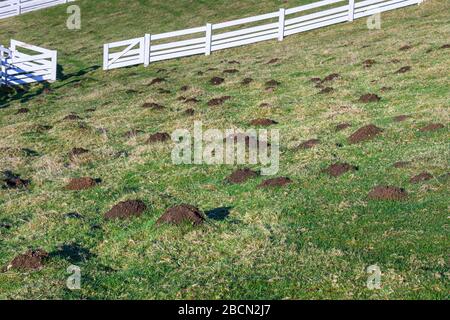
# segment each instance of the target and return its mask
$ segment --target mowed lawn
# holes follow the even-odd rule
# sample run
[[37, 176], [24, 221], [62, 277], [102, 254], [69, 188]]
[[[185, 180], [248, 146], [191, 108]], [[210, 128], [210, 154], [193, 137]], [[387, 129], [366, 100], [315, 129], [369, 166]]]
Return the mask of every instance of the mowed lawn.
[[[81, 6], [82, 28], [78, 32], [66, 29], [66, 6], [60, 6], [0, 21], [0, 43], [5, 45], [12, 38], [59, 51], [60, 81], [46, 85], [37, 85], [11, 92], [0, 92], [0, 287], [0, 299], [398, 299], [448, 299], [449, 287], [449, 92], [449, 1], [431, 0], [423, 4], [381, 14], [381, 30], [367, 30], [366, 18], [288, 37], [282, 42], [272, 41], [213, 53], [210, 57], [200, 56], [102, 72], [102, 45], [108, 42], [224, 21], [295, 6], [309, 1], [271, 1], [267, 0], [217, 1], [196, 0], [108, 1], [76, 1]], [[267, 177], [255, 177], [241, 184], [230, 184], [224, 180], [241, 165], [174, 165], [171, 160], [172, 142], [146, 143], [151, 134], [179, 129], [193, 130], [194, 121], [202, 121], [204, 129], [253, 128], [250, 122], [258, 117], [277, 121], [269, 129], [280, 129], [280, 169], [276, 177], [288, 177], [293, 182], [282, 187], [258, 188]], [[183, 203], [199, 208], [208, 219], [201, 226], [156, 225], [156, 220], [170, 207]], [[147, 207], [140, 218], [108, 221], [103, 215], [120, 201], [140, 199]], [[7, 268], [12, 259], [30, 249], [42, 249], [49, 254], [42, 267], [35, 271]], [[368, 196], [376, 186], [394, 186], [401, 192], [402, 200], [377, 200]], [[372, 124], [383, 130], [376, 137], [352, 144], [347, 138], [360, 128]], [[78, 177], [101, 179], [93, 188], [80, 191], [64, 190], [70, 179]], [[377, 264], [381, 271], [381, 290], [368, 290], [366, 267]], [[81, 268], [81, 290], [70, 290], [65, 286], [70, 264]], [[334, 178], [323, 170], [334, 163], [347, 163], [356, 168]], [[31, 181], [27, 187], [12, 188], [5, 182], [12, 175]], [[224, 96], [232, 97], [219, 106], [208, 106], [208, 100]], [[362, 95], [372, 93], [382, 99], [366, 103], [358, 101]], [[309, 149], [298, 145], [313, 138], [319, 141]], [[323, 84], [310, 79], [339, 74]], [[165, 106], [162, 110], [141, 107], [146, 102]], [[78, 156], [68, 155], [76, 147], [88, 151]], [[209, 80], [217, 76], [226, 80], [216, 87]], [[273, 91], [266, 88], [269, 80], [280, 82]], [[199, 102], [185, 102], [179, 97], [196, 98]], [[250, 84], [242, 85], [244, 78], [253, 78]], [[140, 130], [130, 137], [125, 134], [131, 130]], [[424, 172], [423, 179], [410, 179]], [[222, 72], [236, 68], [235, 74]]]

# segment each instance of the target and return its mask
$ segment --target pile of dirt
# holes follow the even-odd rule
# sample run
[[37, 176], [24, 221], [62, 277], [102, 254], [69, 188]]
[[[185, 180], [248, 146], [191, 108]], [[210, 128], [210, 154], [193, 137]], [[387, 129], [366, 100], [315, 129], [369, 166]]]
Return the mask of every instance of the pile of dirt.
[[158, 132], [156, 133], [151, 135], [147, 141], [146, 143], [148, 144], [160, 142], [164, 142], [170, 140], [171, 138], [169, 134], [165, 132]]
[[376, 61], [372, 59], [368, 59], [364, 61], [363, 60], [362, 64], [364, 67], [369, 68], [375, 64], [376, 62]]
[[250, 179], [258, 176], [258, 172], [252, 171], [251, 169], [245, 168], [244, 169], [240, 169], [235, 171], [231, 175], [226, 178], [226, 181], [233, 184], [238, 184], [243, 183]]
[[317, 77], [314, 77], [310, 79], [310, 81], [316, 84], [320, 84], [322, 83], [322, 79]]
[[417, 183], [430, 180], [434, 178], [433, 177], [430, 173], [426, 172], [423, 172], [415, 176], [410, 179], [410, 183]]
[[136, 129], [132, 129], [132, 130], [126, 132], [123, 136], [126, 138], [134, 138], [140, 134], [144, 133], [144, 131]]
[[355, 132], [349, 137], [348, 136], [348, 141], [353, 144], [353, 143], [357, 143], [365, 141], [372, 139], [376, 136], [383, 132], [383, 129], [380, 128], [372, 124], [369, 124], [369, 125], [362, 127]]
[[19, 110], [18, 108], [16, 115], [29, 113], [31, 111], [27, 108], [20, 108]]
[[241, 83], [243, 85], [247, 85], [253, 82], [254, 80], [251, 78], [244, 78]]
[[3, 172], [2, 173], [2, 177], [0, 180], [1, 184], [0, 184], [2, 189], [14, 189], [27, 188], [29, 185], [31, 181], [26, 179], [23, 179], [18, 175], [10, 171], [5, 171]]
[[156, 222], [157, 225], [164, 224], [164, 223], [178, 225], [184, 223], [190, 223], [193, 225], [198, 225], [202, 224], [205, 220], [203, 213], [197, 208], [191, 205], [186, 204], [182, 204], [169, 208], [165, 212]]
[[279, 59], [278, 58], [274, 58], [270, 60], [266, 63], [269, 64], [274, 64], [279, 62]]
[[406, 66], [402, 67], [394, 73], [399, 74], [405, 73], [411, 70], [412, 68], [409, 66]]
[[263, 118], [257, 118], [259, 119], [255, 119], [250, 122], [250, 125], [257, 126], [268, 126], [276, 124], [278, 124], [278, 122], [271, 119]]
[[225, 74], [234, 74], [239, 72], [239, 70], [235, 69], [227, 69], [222, 72]]
[[159, 104], [151, 102], [152, 103], [144, 103], [141, 107], [146, 109], [161, 110], [165, 109], [165, 107]]
[[49, 254], [43, 250], [39, 249], [35, 250], [29, 250], [23, 254], [18, 255], [11, 261], [7, 267], [7, 270], [13, 269], [23, 271], [29, 271], [38, 270], [44, 267], [44, 263], [49, 258]]
[[66, 121], [71, 121], [82, 120], [82, 118], [75, 114], [70, 114], [66, 116], [62, 119]]
[[69, 183], [64, 188], [64, 190], [72, 191], [83, 190], [89, 189], [95, 187], [99, 181], [99, 180], [88, 177], [82, 177], [80, 178], [75, 178], [71, 179]]
[[340, 75], [337, 73], [333, 73], [325, 77], [322, 81], [323, 82], [333, 81], [334, 80], [340, 78]]
[[82, 148], [75, 147], [70, 151], [68, 155], [69, 159], [73, 160], [74, 159], [79, 156], [85, 154], [89, 152], [89, 150]]
[[404, 168], [408, 166], [409, 166], [410, 162], [408, 161], [398, 161], [394, 163], [393, 166], [393, 167], [398, 168]]
[[410, 116], [408, 115], [400, 115], [396, 116], [392, 119], [396, 122], [402, 122], [410, 118]]
[[152, 80], [149, 84], [149, 86], [153, 86], [151, 85], [162, 83], [166, 81], [166, 79], [164, 78], [156, 78]]
[[426, 125], [427, 126], [421, 128], [420, 131], [423, 132], [430, 132], [438, 130], [444, 128], [444, 125], [440, 123], [433, 123]]
[[326, 87], [322, 89], [319, 92], [319, 94], [327, 94], [332, 92], [335, 90], [331, 87]]
[[301, 143], [298, 147], [300, 149], [309, 149], [320, 143], [320, 140], [318, 139], [311, 139], [306, 141], [305, 141]]
[[377, 102], [381, 100], [381, 99], [382, 98], [377, 95], [372, 93], [368, 93], [361, 96], [360, 95], [359, 102], [365, 103], [376, 102]]
[[221, 97], [212, 99], [208, 102], [208, 106], [217, 106], [221, 105], [226, 101], [231, 99], [231, 96], [223, 96]]
[[403, 46], [398, 50], [401, 51], [406, 51], [412, 48], [413, 47], [409, 45], [405, 45]]
[[223, 78], [217, 77], [213, 77], [210, 81], [211, 84], [214, 85], [218, 85], [222, 84], [225, 80]]
[[130, 200], [124, 201], [119, 203], [112, 207], [109, 211], [104, 214], [104, 218], [108, 220], [117, 219], [127, 219], [141, 216], [143, 212], [147, 209], [145, 203], [140, 200]]
[[292, 181], [290, 178], [286, 177], [276, 177], [278, 178], [274, 178], [263, 181], [258, 187], [259, 188], [278, 187], [282, 187], [288, 184], [292, 183]]
[[323, 170], [323, 172], [327, 173], [331, 176], [334, 177], [338, 177], [349, 171], [354, 171], [358, 170], [358, 167], [345, 163], [336, 163], [329, 166], [329, 167]]
[[406, 199], [408, 195], [406, 191], [402, 188], [395, 187], [393, 186], [376, 186], [368, 195], [369, 199], [376, 200], [404, 200]]
[[346, 123], [341, 123], [335, 126], [335, 131], [341, 131], [346, 129], [352, 126], [350, 125], [352, 124]]

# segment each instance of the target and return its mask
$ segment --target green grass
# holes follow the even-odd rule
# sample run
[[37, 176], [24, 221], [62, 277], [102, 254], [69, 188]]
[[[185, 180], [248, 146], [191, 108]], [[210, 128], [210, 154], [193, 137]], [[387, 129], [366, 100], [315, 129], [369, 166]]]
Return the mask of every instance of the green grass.
[[[82, 269], [82, 290], [73, 292], [66, 288], [66, 268], [73, 262], [63, 257], [53, 256], [40, 271], [25, 273], [12, 270], [0, 273], [0, 298], [27, 299], [170, 299], [448, 299], [449, 286], [448, 235], [448, 207], [449, 181], [441, 177], [449, 171], [449, 106], [448, 49], [440, 49], [449, 39], [448, 1], [434, 0], [415, 6], [382, 14], [382, 30], [367, 30], [365, 19], [292, 36], [280, 43], [273, 41], [214, 53], [209, 57], [200, 56], [105, 72], [100, 69], [103, 43], [140, 36], [147, 32], [159, 33], [273, 11], [282, 6], [291, 7], [308, 1], [271, 1], [267, 0], [225, 1], [77, 1], [81, 5], [82, 29], [74, 32], [65, 28], [66, 6], [60, 6], [0, 21], [0, 43], [7, 44], [11, 38], [58, 50], [63, 79], [50, 85], [52, 93], [43, 94], [43, 85], [32, 86], [24, 92], [0, 97], [0, 171], [10, 170], [32, 180], [29, 190], [0, 190], [0, 222], [11, 224], [11, 228], [0, 228], [0, 263], [1, 267], [29, 248], [41, 248], [53, 253], [61, 244], [76, 244], [92, 253], [88, 260], [75, 263]], [[149, 133], [186, 128], [192, 130], [195, 119], [203, 121], [205, 128], [249, 128], [248, 121], [262, 116], [277, 120], [281, 135], [280, 176], [288, 176], [295, 182], [285, 188], [266, 190], [256, 188], [262, 177], [237, 186], [224, 183], [224, 178], [234, 170], [235, 166], [173, 166], [170, 155], [172, 144], [145, 145]], [[155, 227], [155, 222], [170, 205], [189, 202], [204, 211], [230, 206], [230, 216], [222, 221], [210, 220], [202, 227]], [[107, 223], [102, 215], [120, 200], [141, 198], [149, 208], [140, 219]], [[368, 192], [379, 183], [404, 187], [410, 195], [404, 202], [368, 201]], [[382, 135], [369, 142], [348, 145], [346, 138], [359, 127], [371, 123], [385, 129]], [[78, 193], [62, 190], [70, 177], [93, 176], [104, 180], [98, 187]], [[337, 159], [360, 166], [358, 171], [335, 178], [328, 177], [320, 171]], [[327, 75], [337, 71], [342, 78], [330, 83], [335, 92], [322, 96], [308, 79]], [[195, 117], [186, 117], [181, 113], [189, 107], [176, 100], [182, 85], [192, 86], [185, 96], [200, 98]], [[368, 290], [366, 267], [376, 263], [382, 270], [382, 290]], [[225, 85], [212, 87], [208, 79], [231, 67], [241, 72], [227, 76]], [[73, 163], [66, 156], [74, 146], [89, 149], [90, 153]], [[421, 184], [410, 184], [409, 178], [423, 171], [431, 172], [435, 178]], [[362, 104], [357, 101], [361, 94], [375, 92], [383, 98], [379, 103]], [[205, 102], [222, 94], [234, 97], [221, 107], [208, 107]], [[295, 150], [295, 146], [309, 138], [319, 138], [322, 143], [310, 150]], [[442, 122], [446, 128], [426, 134], [417, 130], [430, 122]], [[144, 101], [165, 104], [167, 111], [157, 112], [140, 108]], [[274, 93], [264, 92], [264, 83], [273, 78], [283, 83]], [[146, 133], [130, 140], [122, 136], [129, 129], [141, 129]], [[83, 121], [68, 122], [61, 119], [72, 111], [82, 117]], [[147, 83], [158, 76], [168, 77], [166, 83], [150, 87]], [[391, 165], [399, 160], [412, 161], [408, 167], [398, 170]], [[73, 210], [83, 215], [83, 220], [68, 219], [63, 216]], [[336, 133], [334, 126], [342, 122], [350, 122], [352, 127]], [[391, 117], [402, 114], [412, 115], [407, 121], [396, 123]], [[36, 125], [53, 125], [50, 131], [36, 134]], [[393, 72], [405, 65], [413, 66], [411, 71], [400, 75]], [[367, 70], [360, 64], [368, 58], [378, 62]], [[247, 76], [256, 80], [246, 88], [239, 82]], [[38, 156], [26, 156], [20, 148], [37, 150]], [[32, 112], [16, 116], [19, 107], [28, 107]], [[264, 64], [276, 56], [282, 60], [279, 64]], [[173, 91], [168, 95], [158, 94], [157, 87]], [[271, 104], [273, 108], [258, 108], [263, 101]], [[413, 47], [407, 51], [398, 51], [406, 43]], [[242, 64], [230, 66], [228, 60], [238, 60]], [[380, 92], [385, 85], [393, 90]], [[212, 66], [220, 70], [206, 72]]]

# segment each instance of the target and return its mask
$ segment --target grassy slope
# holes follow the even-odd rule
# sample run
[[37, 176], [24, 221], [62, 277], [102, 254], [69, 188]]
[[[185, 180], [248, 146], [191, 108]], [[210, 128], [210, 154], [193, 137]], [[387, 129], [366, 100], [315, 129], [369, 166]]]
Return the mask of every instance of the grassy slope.
[[[0, 221], [13, 225], [11, 229], [0, 228], [0, 266], [31, 246], [53, 252], [61, 244], [76, 243], [93, 254], [87, 261], [75, 263], [83, 269], [83, 290], [74, 292], [65, 289], [66, 269], [71, 259], [54, 256], [42, 271], [27, 274], [11, 271], [0, 274], [0, 298], [391, 298], [448, 298], [448, 181], [436, 179], [420, 184], [409, 184], [409, 177], [426, 169], [437, 177], [449, 171], [448, 127], [448, 50], [438, 49], [449, 40], [448, 1], [434, 1], [382, 15], [382, 30], [368, 31], [363, 20], [293, 36], [278, 44], [274, 41], [216, 53], [209, 57], [202, 56], [107, 72], [92, 69], [101, 63], [101, 44], [141, 35], [147, 31], [156, 33], [276, 10], [281, 1], [246, 0], [230, 6], [228, 1], [119, 1], [87, 1], [82, 1], [82, 31], [65, 30], [65, 6], [0, 21], [0, 43], [6, 43], [10, 37], [57, 50], [66, 79], [52, 84], [53, 94], [43, 94], [40, 86], [32, 87], [29, 92], [0, 109], [0, 170], [10, 169], [33, 181], [29, 191], [0, 191]], [[192, 128], [193, 120], [202, 120], [207, 128], [248, 127], [248, 121], [258, 116], [277, 119], [282, 136], [281, 175], [290, 176], [295, 182], [285, 189], [257, 190], [262, 177], [239, 186], [226, 185], [222, 181], [234, 168], [226, 166], [177, 166], [170, 164], [171, 145], [145, 145], [147, 134], [159, 131], [171, 132], [177, 128]], [[167, 207], [180, 202], [192, 203], [205, 211], [220, 207], [231, 207], [230, 216], [222, 221], [211, 220], [204, 228], [155, 228], [154, 223]], [[143, 217], [133, 221], [106, 223], [101, 215], [119, 200], [142, 198], [150, 208]], [[377, 184], [402, 185], [410, 194], [408, 201], [399, 203], [367, 201], [367, 193]], [[381, 137], [365, 144], [349, 145], [345, 138], [359, 127], [372, 122], [386, 130]], [[61, 191], [70, 176], [99, 176], [104, 182], [94, 189], [76, 193]], [[212, 88], [207, 81], [222, 71], [198, 73], [211, 67], [230, 68], [223, 60], [239, 60], [239, 74], [226, 76], [226, 85]], [[360, 170], [333, 180], [319, 171], [337, 159], [359, 165]], [[188, 84], [194, 87], [186, 95], [202, 98], [194, 118], [181, 115], [186, 106], [176, 100], [180, 86]], [[327, 75], [337, 71], [343, 78], [332, 83], [335, 93], [320, 96], [308, 79]], [[365, 267], [377, 263], [383, 272], [381, 291], [367, 290]], [[174, 92], [163, 96], [147, 85], [154, 77], [165, 75], [169, 82], [158, 86]], [[74, 146], [88, 148], [92, 153], [73, 164], [66, 155]], [[309, 151], [296, 151], [292, 148], [305, 139], [318, 137], [323, 143]], [[139, 108], [142, 103], [153, 101], [166, 105], [170, 111], [157, 113]], [[234, 97], [222, 107], [206, 107], [208, 99], [225, 94]], [[380, 103], [360, 104], [356, 98], [370, 91], [382, 96]], [[431, 122], [443, 122], [447, 128], [433, 133], [420, 133], [418, 128]], [[264, 81], [276, 79], [283, 84], [275, 93], [264, 92]], [[129, 141], [121, 135], [133, 127], [147, 133]], [[85, 119], [72, 123], [60, 120], [72, 111]], [[54, 129], [42, 134], [34, 133], [36, 124], [52, 125]], [[391, 165], [398, 160], [413, 161], [407, 169], [395, 169]], [[69, 220], [63, 215], [74, 210], [85, 216], [83, 220]], [[392, 122], [392, 116], [409, 113], [413, 118], [401, 123]], [[352, 127], [336, 134], [333, 126], [346, 120]], [[246, 89], [238, 84], [245, 76], [258, 80]], [[412, 65], [412, 71], [398, 76], [393, 72], [404, 65]], [[27, 147], [39, 152], [39, 156], [27, 157], [19, 149]], [[370, 70], [360, 66], [365, 58], [378, 61]], [[282, 63], [273, 66], [261, 63], [280, 56]], [[30, 107], [30, 114], [15, 115], [19, 107]], [[275, 106], [264, 110], [257, 106], [264, 101]], [[407, 52], [397, 50], [406, 43], [414, 47]], [[380, 93], [382, 86], [394, 87], [392, 91]], [[99, 133], [99, 128], [107, 128], [108, 134]], [[300, 2], [288, 1], [287, 8]], [[95, 107], [93, 114], [84, 111]]]

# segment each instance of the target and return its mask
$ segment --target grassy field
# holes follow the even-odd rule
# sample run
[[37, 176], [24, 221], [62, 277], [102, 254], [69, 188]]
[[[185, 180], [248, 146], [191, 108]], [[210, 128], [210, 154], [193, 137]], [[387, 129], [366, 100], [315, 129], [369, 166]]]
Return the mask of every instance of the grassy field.
[[[27, 188], [0, 188], [0, 267], [7, 266], [13, 258], [31, 248], [46, 250], [50, 257], [39, 271], [3, 270], [0, 274], [0, 299], [376, 299], [448, 299], [449, 289], [449, 92], [449, 48], [449, 1], [437, 0], [383, 14], [381, 30], [368, 30], [365, 19], [292, 36], [280, 43], [273, 41], [214, 53], [211, 57], [200, 56], [105, 72], [101, 71], [102, 43], [190, 27], [278, 10], [279, 6], [290, 7], [309, 1], [244, 0], [240, 1], [175, 0], [103, 1], [76, 1], [81, 6], [82, 28], [78, 32], [66, 29], [66, 6], [60, 6], [0, 21], [0, 43], [5, 44], [12, 38], [59, 51], [60, 81], [47, 85], [37, 85], [0, 96], [0, 171], [10, 171], [31, 182]], [[174, 165], [171, 160], [172, 143], [146, 144], [150, 134], [184, 128], [192, 130], [194, 121], [202, 121], [205, 128], [250, 128], [249, 122], [257, 117], [275, 119], [281, 134], [280, 176], [289, 177], [293, 182], [285, 187], [265, 189], [256, 187], [266, 178], [258, 177], [236, 186], [223, 181], [238, 166]], [[209, 216], [204, 226], [155, 226], [155, 222], [167, 208], [180, 203], [193, 204]], [[148, 206], [141, 218], [107, 222], [103, 216], [115, 203], [138, 198]], [[404, 188], [409, 196], [403, 201], [370, 200], [368, 194], [378, 184]], [[372, 140], [350, 145], [347, 138], [360, 127], [372, 123], [384, 130]], [[63, 188], [73, 177], [91, 177], [103, 180], [96, 187], [82, 191], [67, 191]], [[82, 269], [82, 290], [66, 289], [67, 267], [73, 263]], [[321, 171], [337, 161], [356, 165], [360, 169], [334, 178]], [[368, 290], [366, 267], [376, 264], [382, 269], [381, 290]], [[335, 72], [341, 76], [323, 85], [335, 90], [322, 95], [310, 78], [323, 77]], [[379, 102], [361, 103], [357, 99], [368, 92], [382, 97]], [[221, 106], [208, 107], [208, 100], [225, 95], [232, 97]], [[296, 148], [301, 142], [315, 138], [321, 142], [309, 150]], [[88, 153], [72, 160], [67, 154], [75, 147], [88, 149]], [[426, 170], [433, 178], [412, 184], [410, 178]], [[162, 111], [141, 108], [148, 101], [166, 106]], [[431, 123], [442, 123], [444, 128], [427, 132], [419, 130]], [[274, 79], [281, 83], [274, 91], [265, 90], [265, 82]], [[209, 81], [214, 76], [225, 77], [225, 84], [213, 87]], [[178, 99], [181, 95], [200, 100], [198, 104], [186, 104]], [[130, 139], [123, 135], [132, 128], [144, 132]], [[158, 76], [167, 79], [162, 84], [148, 85]], [[80, 120], [62, 120], [71, 113], [78, 114]], [[250, 76], [255, 81], [243, 87], [241, 80]], [[339, 132], [334, 128], [343, 122], [351, 125]], [[408, 163], [402, 169], [392, 166], [400, 160]], [[403, 122], [392, 120], [398, 115], [410, 116]], [[361, 64], [368, 59], [376, 60], [370, 68]], [[183, 113], [188, 107], [196, 110], [192, 117]], [[412, 67], [407, 73], [395, 73], [404, 66]], [[223, 75], [225, 69], [239, 69], [237, 73]], [[19, 108], [29, 108], [29, 113], [18, 113]], [[221, 220], [213, 213], [226, 213]], [[280, 62], [266, 64], [275, 57]], [[188, 84], [186, 93], [179, 89]]]

